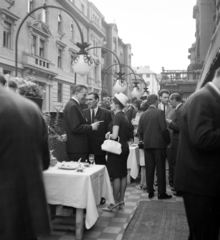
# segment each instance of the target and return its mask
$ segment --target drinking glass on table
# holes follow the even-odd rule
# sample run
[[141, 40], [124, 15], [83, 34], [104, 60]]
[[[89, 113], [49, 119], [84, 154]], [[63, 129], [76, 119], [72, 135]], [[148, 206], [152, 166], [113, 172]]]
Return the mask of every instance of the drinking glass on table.
[[91, 166], [94, 162], [94, 154], [89, 154], [89, 161], [91, 164]]

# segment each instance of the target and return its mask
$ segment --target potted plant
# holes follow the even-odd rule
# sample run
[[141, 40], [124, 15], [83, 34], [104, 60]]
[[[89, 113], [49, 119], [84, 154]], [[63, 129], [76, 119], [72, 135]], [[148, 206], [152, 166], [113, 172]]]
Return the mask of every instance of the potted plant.
[[15, 81], [17, 83], [18, 87], [17, 92], [21, 95], [31, 100], [36, 103], [39, 107], [41, 109], [42, 109], [43, 99], [43, 92], [42, 86], [39, 85], [33, 76], [27, 75], [23, 76], [25, 77], [13, 77], [11, 76], [7, 77], [7, 79], [11, 79]]
[[20, 95], [22, 95], [36, 103], [39, 107], [41, 109], [42, 109], [43, 99], [43, 90], [41, 86], [32, 79], [31, 78], [27, 79], [21, 78], [18, 80], [20, 84], [18, 86], [18, 91]]

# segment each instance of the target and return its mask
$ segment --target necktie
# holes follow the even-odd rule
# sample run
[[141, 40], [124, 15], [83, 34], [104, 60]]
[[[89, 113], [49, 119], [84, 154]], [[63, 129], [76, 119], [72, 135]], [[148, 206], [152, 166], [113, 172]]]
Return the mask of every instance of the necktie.
[[165, 113], [165, 105], [163, 105], [163, 110]]
[[94, 108], [92, 111], [92, 115], [91, 122], [94, 123], [95, 115]]

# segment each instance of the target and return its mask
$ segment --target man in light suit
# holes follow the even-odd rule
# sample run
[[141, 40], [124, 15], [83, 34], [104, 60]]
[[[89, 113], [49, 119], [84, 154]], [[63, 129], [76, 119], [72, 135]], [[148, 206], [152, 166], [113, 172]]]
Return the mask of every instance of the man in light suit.
[[89, 149], [88, 153], [90, 154], [94, 154], [95, 158], [95, 163], [98, 164], [106, 165], [106, 152], [102, 151], [101, 146], [103, 143], [105, 139], [105, 135], [109, 130], [109, 126], [112, 120], [110, 111], [106, 109], [98, 107], [99, 97], [97, 93], [92, 92], [87, 95], [86, 100], [87, 104], [89, 108], [83, 110], [84, 115], [87, 120], [88, 120], [87, 124], [91, 124], [97, 121], [101, 121], [98, 130], [93, 132], [89, 131], [88, 133]]
[[[173, 137], [170, 148], [171, 151], [170, 156], [170, 182], [172, 186], [173, 186], [175, 171], [176, 162], [178, 145], [179, 141], [180, 127], [180, 121], [182, 106], [183, 108], [182, 100], [181, 96], [177, 93], [173, 93], [169, 98], [170, 104], [175, 110], [175, 112], [173, 120], [168, 118], [166, 118], [166, 121], [169, 128], [170, 129], [173, 131]], [[182, 195], [181, 194], [177, 192], [172, 194], [178, 196]]]
[[154, 196], [153, 181], [154, 183], [155, 166], [157, 171], [158, 185], [158, 199], [168, 199], [173, 196], [166, 194], [165, 162], [166, 156], [166, 143], [161, 133], [163, 131], [166, 129], [166, 124], [165, 117], [163, 111], [158, 109], [158, 98], [156, 94], [150, 94], [147, 100], [150, 107], [141, 115], [138, 128], [138, 133], [140, 141], [143, 140], [144, 144], [146, 173], [147, 185], [148, 194], [149, 198], [153, 198]]
[[87, 133], [91, 131], [99, 129], [98, 128], [99, 124], [98, 122], [96, 123], [88, 124], [84, 116], [79, 103], [83, 103], [86, 97], [87, 93], [87, 87], [83, 85], [75, 85], [72, 90], [72, 97], [65, 106], [64, 113], [65, 128], [67, 137], [66, 146], [67, 152], [69, 159], [70, 160], [74, 161], [78, 161], [80, 158], [82, 162], [83, 160], [84, 162], [87, 157], [88, 153], [88, 144]]
[[0, 240], [33, 240], [43, 236], [48, 236], [50, 233], [50, 225], [47, 202], [45, 192], [43, 180], [42, 171], [49, 167], [50, 159], [49, 154], [47, 129], [43, 118], [39, 109], [34, 103], [15, 93], [6, 89], [0, 84], [0, 210], [1, 214], [0, 221]]
[[180, 122], [180, 128], [179, 147], [178, 151], [174, 184], [175, 189], [182, 192], [190, 233], [189, 240], [198, 239], [202, 239], [206, 240], [213, 239], [218, 239], [218, 236], [220, 224], [220, 192], [220, 68], [216, 70], [216, 72], [213, 81], [208, 83], [202, 88], [189, 97], [182, 110]]

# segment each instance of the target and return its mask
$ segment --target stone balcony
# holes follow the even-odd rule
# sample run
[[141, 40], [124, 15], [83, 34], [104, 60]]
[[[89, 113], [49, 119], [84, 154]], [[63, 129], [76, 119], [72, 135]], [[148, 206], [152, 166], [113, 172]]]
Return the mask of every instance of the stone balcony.
[[56, 76], [57, 74], [51, 69], [51, 65], [50, 61], [46, 59], [36, 55], [30, 54], [24, 52], [23, 54], [22, 52], [22, 60], [23, 68], [25, 69], [29, 69], [33, 71], [37, 71], [45, 74], [49, 74], [52, 78]]

